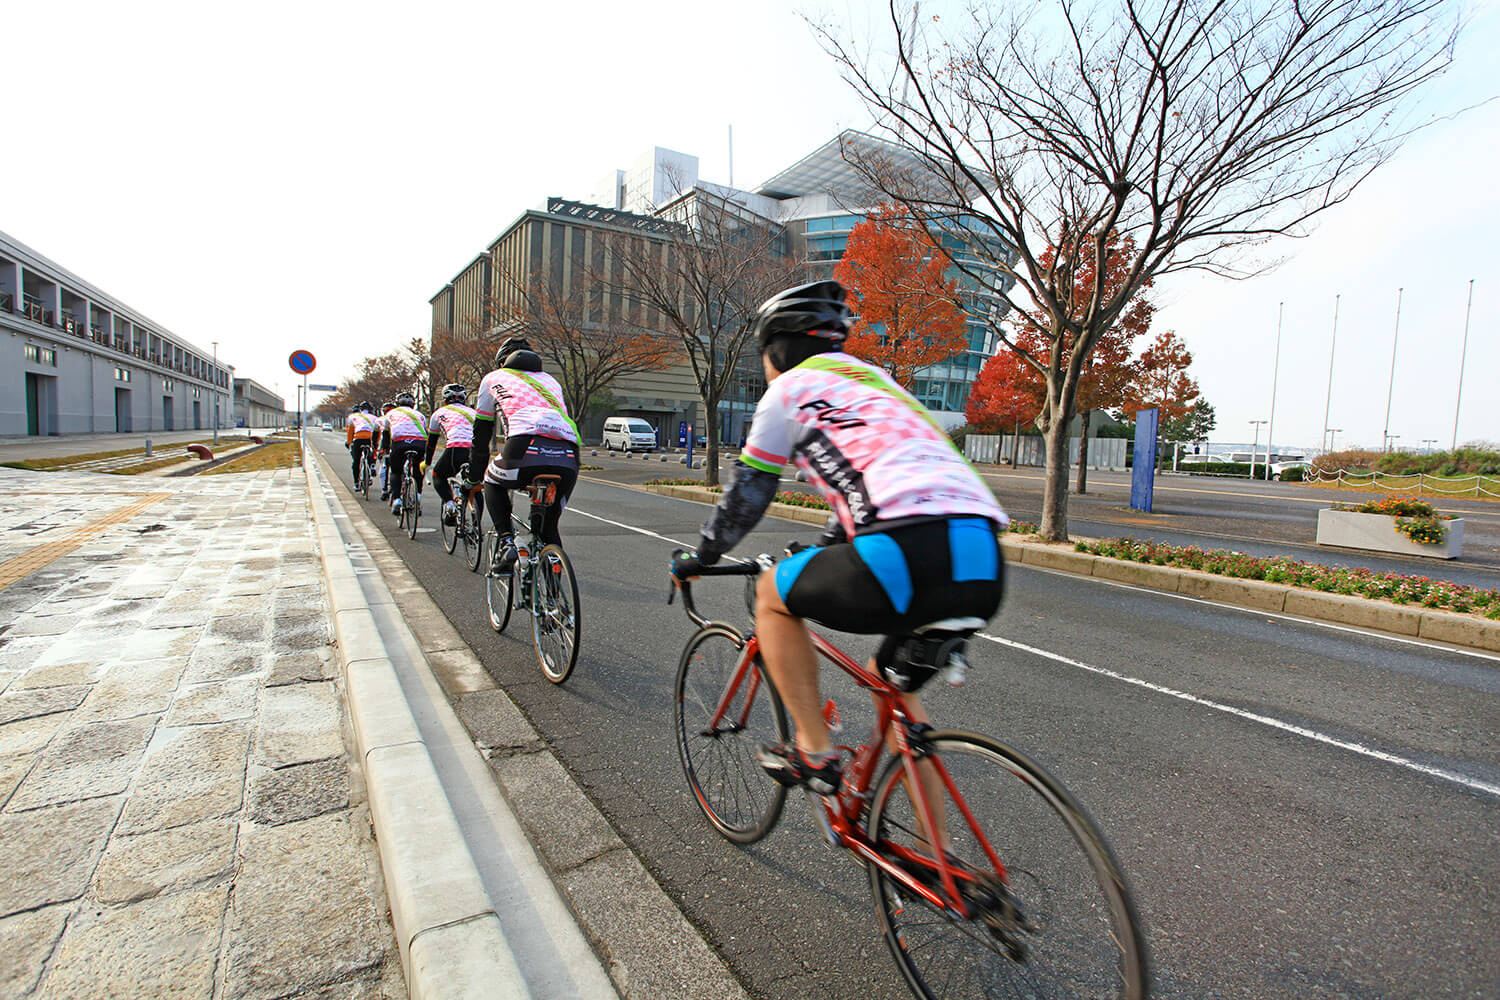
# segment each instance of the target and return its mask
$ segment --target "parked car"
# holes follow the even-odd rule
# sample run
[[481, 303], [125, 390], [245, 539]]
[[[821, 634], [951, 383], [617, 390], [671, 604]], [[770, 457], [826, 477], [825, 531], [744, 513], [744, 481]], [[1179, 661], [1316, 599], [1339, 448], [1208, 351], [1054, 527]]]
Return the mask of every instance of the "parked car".
[[602, 445], [607, 448], [632, 452], [638, 450], [650, 452], [657, 447], [656, 433], [649, 423], [640, 418], [620, 416], [614, 416], [606, 419], [603, 426]]

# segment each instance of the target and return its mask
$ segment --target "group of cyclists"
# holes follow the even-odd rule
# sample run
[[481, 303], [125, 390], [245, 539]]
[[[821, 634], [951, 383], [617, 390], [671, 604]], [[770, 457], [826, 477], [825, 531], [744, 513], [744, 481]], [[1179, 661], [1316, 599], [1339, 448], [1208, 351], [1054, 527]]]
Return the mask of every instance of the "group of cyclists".
[[[560, 482], [559, 500], [544, 523], [542, 542], [561, 543], [557, 522], [576, 483], [579, 467], [579, 433], [566, 408], [559, 382], [543, 371], [542, 361], [524, 337], [509, 337], [497, 349], [494, 369], [480, 382], [474, 406], [468, 405], [468, 390], [460, 384], [449, 384], [442, 389], [443, 405], [427, 416], [421, 413], [411, 392], [403, 392], [384, 405], [378, 418], [371, 402], [360, 402], [346, 423], [346, 447], [351, 453], [353, 478], [358, 483], [362, 459], [368, 454], [379, 468], [382, 501], [390, 502], [392, 513], [400, 515], [405, 468], [414, 455], [419, 476], [430, 472], [433, 486], [442, 501], [441, 516], [446, 524], [457, 523], [459, 498], [454, 498], [450, 481], [463, 470], [467, 476], [461, 481], [465, 493], [483, 488], [485, 508], [500, 537], [489, 572], [504, 573], [516, 562], [517, 554], [512, 528], [510, 490], [526, 488], [537, 475], [556, 475]], [[492, 456], [489, 446], [499, 424], [502, 444]], [[440, 443], [444, 450], [435, 465], [432, 461]]]
[[[943, 618], [992, 618], [1001, 601], [1003, 566], [997, 534], [1008, 521], [995, 498], [930, 413], [886, 371], [842, 351], [855, 320], [841, 284], [826, 280], [791, 288], [765, 301], [755, 316], [755, 333], [768, 385], [723, 496], [702, 529], [697, 549], [675, 551], [668, 568], [674, 581], [690, 580], [732, 550], [764, 515], [779, 489], [782, 468], [792, 460], [829, 503], [833, 514], [819, 543], [777, 563], [758, 583], [756, 619], [764, 663], [796, 726], [794, 741], [761, 748], [760, 764], [778, 782], [828, 795], [838, 791], [841, 767], [818, 697], [816, 656], [804, 620], [811, 619], [839, 631], [899, 637]], [[502, 574], [515, 562], [510, 491], [526, 487], [538, 474], [558, 475], [562, 486], [544, 527], [544, 542], [561, 543], [557, 522], [578, 479], [580, 435], [563, 402], [563, 392], [524, 337], [511, 337], [501, 345], [471, 409], [463, 386], [445, 386], [442, 407], [424, 419], [410, 393], [399, 394], [378, 419], [366, 402], [350, 417], [348, 435], [357, 480], [362, 449], [371, 448], [382, 458], [382, 499], [400, 497], [405, 456], [420, 452], [419, 470], [427, 470], [441, 437], [445, 452], [431, 473], [449, 523], [458, 515], [447, 479], [467, 464], [466, 490], [483, 486], [486, 510], [501, 538], [488, 571]], [[912, 693], [936, 672], [891, 663], [890, 638], [870, 665]], [[913, 721], [927, 721], [919, 702], [912, 698]], [[497, 426], [501, 445], [490, 452]]]

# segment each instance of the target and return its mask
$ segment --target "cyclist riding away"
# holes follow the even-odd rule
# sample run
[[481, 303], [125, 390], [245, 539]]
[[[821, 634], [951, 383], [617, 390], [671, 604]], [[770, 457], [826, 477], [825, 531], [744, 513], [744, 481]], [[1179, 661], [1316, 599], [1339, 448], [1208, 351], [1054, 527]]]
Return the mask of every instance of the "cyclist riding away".
[[[579, 467], [579, 434], [564, 405], [560, 383], [542, 371], [542, 362], [524, 337], [511, 337], [502, 343], [496, 355], [496, 368], [481, 381], [476, 402], [477, 415], [470, 459], [471, 479], [479, 468], [484, 468], [484, 493], [489, 515], [500, 537], [490, 572], [503, 574], [515, 564], [517, 553], [512, 530], [510, 491], [527, 487], [539, 475], [557, 475], [561, 481], [559, 501], [548, 510], [539, 544], [561, 543], [557, 523], [576, 483]], [[488, 451], [496, 419], [501, 422], [503, 443], [492, 462]]]
[[361, 457], [372, 449], [372, 439], [380, 426], [380, 420], [374, 416], [372, 403], [365, 401], [358, 404], [347, 420], [346, 427], [346, 449], [351, 452], [352, 462], [352, 480], [357, 488], [359, 480]]
[[389, 456], [386, 446], [381, 442], [385, 439], [389, 413], [395, 406], [395, 402], [387, 402], [382, 404], [381, 416], [377, 420], [377, 426], [373, 441], [375, 452], [375, 458], [379, 468], [381, 488], [381, 501], [387, 501], [390, 495], [388, 483], [389, 471]]
[[[474, 432], [475, 410], [466, 405], [467, 392], [461, 385], [451, 384], [444, 387], [442, 394], [445, 405], [433, 412], [428, 420], [428, 437], [424, 461], [431, 469], [434, 488], [443, 502], [441, 514], [444, 524], [457, 524], [457, 510], [449, 480], [463, 464], [469, 461]], [[432, 463], [440, 434], [444, 440], [443, 454], [435, 467]]]
[[[796, 725], [795, 746], [763, 745], [759, 762], [778, 782], [827, 795], [838, 792], [842, 766], [821, 711], [815, 653], [803, 619], [810, 619], [842, 632], [896, 636], [946, 618], [991, 618], [1002, 599], [1002, 564], [996, 532], [1009, 522], [996, 500], [928, 411], [885, 371], [840, 350], [854, 320], [838, 281], [822, 281], [786, 290], [766, 301], [757, 312], [755, 327], [768, 386], [755, 411], [751, 432], [735, 464], [735, 475], [703, 530], [697, 553], [674, 553], [672, 574], [688, 580], [735, 546], [762, 517], [779, 488], [781, 468], [792, 457], [834, 511], [821, 542], [781, 561], [758, 582], [756, 622], [766, 668]], [[913, 692], [935, 672], [901, 678], [888, 671], [886, 677], [902, 690]], [[924, 724], [929, 719], [914, 693], [908, 699], [911, 720]], [[870, 663], [890, 662], [889, 649]]]
[[[404, 474], [404, 464], [409, 454], [415, 454], [420, 462], [425, 453], [426, 439], [426, 419], [415, 407], [415, 398], [411, 392], [402, 392], [396, 396], [395, 405], [386, 415], [385, 429], [382, 435], [382, 446], [389, 452], [389, 489], [392, 499], [392, 512], [399, 515]], [[420, 478], [416, 488], [420, 494]]]

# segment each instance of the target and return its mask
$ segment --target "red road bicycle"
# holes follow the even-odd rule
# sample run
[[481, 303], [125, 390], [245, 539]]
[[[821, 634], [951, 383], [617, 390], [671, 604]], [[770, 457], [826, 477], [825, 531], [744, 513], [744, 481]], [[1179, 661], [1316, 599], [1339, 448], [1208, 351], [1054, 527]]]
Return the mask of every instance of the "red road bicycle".
[[[912, 722], [906, 694], [814, 632], [814, 649], [873, 696], [876, 719], [866, 744], [838, 747], [846, 762], [837, 796], [807, 794], [826, 840], [848, 851], [867, 869], [879, 928], [911, 991], [920, 998], [1142, 998], [1147, 995], [1148, 963], [1145, 942], [1125, 880], [1103, 836], [1066, 789], [1027, 757], [989, 737]], [[764, 773], [755, 758], [759, 743], [789, 739], [786, 712], [763, 666], [757, 637], [701, 616], [693, 604], [691, 580], [678, 583], [687, 615], [698, 627], [682, 653], [676, 680], [674, 717], [679, 753], [689, 786], [710, 824], [733, 843], [750, 844], [765, 836], [778, 821], [788, 791]], [[942, 668], [954, 644], [984, 625], [978, 618], [935, 623], [912, 634], [933, 662], [908, 661], [907, 666]], [[762, 555], [755, 562], [702, 568], [701, 576], [749, 576], [747, 600], [753, 616], [753, 577], [774, 564]], [[838, 715], [830, 699], [824, 713], [833, 722]]]

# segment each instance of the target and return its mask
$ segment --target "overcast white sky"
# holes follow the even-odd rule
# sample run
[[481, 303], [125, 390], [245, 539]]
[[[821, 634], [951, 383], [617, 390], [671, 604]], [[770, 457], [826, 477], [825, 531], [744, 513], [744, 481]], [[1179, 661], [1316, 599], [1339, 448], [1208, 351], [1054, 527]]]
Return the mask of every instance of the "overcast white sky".
[[[204, 349], [217, 339], [220, 357], [295, 401], [287, 354], [306, 347], [320, 359], [314, 381], [337, 382], [357, 360], [428, 332], [428, 300], [518, 215], [551, 195], [586, 197], [599, 178], [657, 144], [699, 156], [702, 179], [728, 182], [727, 126], [734, 124], [734, 182], [750, 187], [868, 116], [815, 43], [793, 4], [769, 0], [734, 5], [668, 0], [645, 6], [593, 1], [544, 4], [450, 0], [418, 4], [268, 0], [254, 5], [48, 0], [7, 10], [5, 66], [13, 97], [0, 173], [0, 228]], [[1159, 289], [1157, 327], [1178, 329], [1195, 353], [1195, 372], [1220, 417], [1216, 441], [1249, 441], [1251, 420], [1268, 416], [1277, 302], [1286, 301], [1275, 438], [1289, 445], [1316, 445], [1323, 424], [1334, 294], [1342, 293], [1330, 421], [1344, 441], [1380, 444], [1398, 287], [1405, 287], [1391, 429], [1402, 445], [1451, 440], [1468, 279], [1476, 284], [1459, 438], [1500, 440], [1499, 367], [1500, 100], [1424, 132], [1308, 239], [1284, 246], [1290, 260], [1269, 276], [1238, 283], [1188, 276]], [[1500, 49], [1500, 18], [1490, 2], [1475, 6], [1453, 70], [1425, 99], [1429, 109], [1456, 109], [1500, 94], [1492, 53]], [[862, 3], [840, 0], [831, 6], [864, 16]]]

